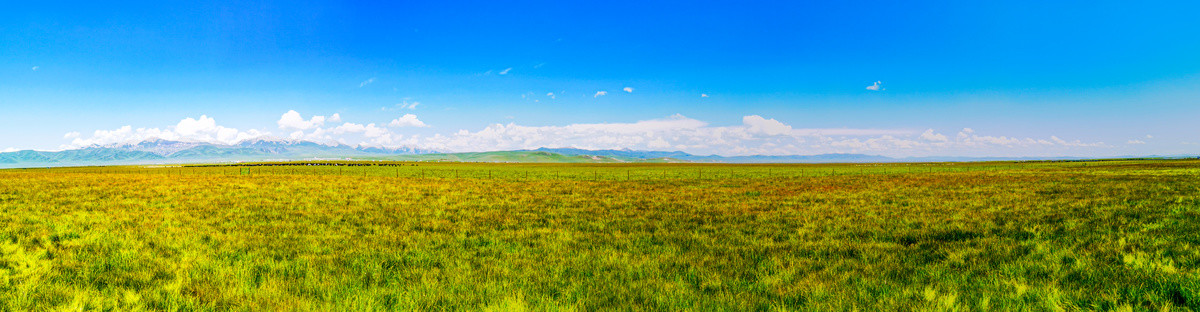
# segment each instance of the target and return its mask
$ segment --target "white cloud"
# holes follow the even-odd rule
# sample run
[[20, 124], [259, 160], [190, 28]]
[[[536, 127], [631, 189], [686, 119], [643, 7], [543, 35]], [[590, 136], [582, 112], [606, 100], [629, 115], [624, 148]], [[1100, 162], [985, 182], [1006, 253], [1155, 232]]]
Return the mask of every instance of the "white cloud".
[[709, 96], [709, 95], [702, 93], [700, 96], [703, 98], [708, 98]]
[[376, 81], [376, 77], [372, 77], [360, 83], [360, 88], [372, 83]]
[[77, 138], [81, 135], [80, 133], [76, 131], [72, 131], [65, 134], [63, 135], [64, 139], [72, 139]]
[[388, 125], [392, 127], [429, 127], [425, 123], [417, 119], [417, 116], [413, 114], [405, 114], [399, 118], [391, 121]]
[[1102, 142], [1086, 143], [1079, 141], [1081, 140], [1068, 141], [1061, 139], [1056, 136], [1050, 136], [1051, 140], [1055, 144], [1063, 146], [1088, 147], [1102, 147], [1109, 146]]
[[665, 140], [661, 137], [659, 137], [647, 143], [647, 147], [651, 148], [652, 149], [666, 149], [671, 147], [670, 143]]
[[[1004, 147], [1035, 146], [1042, 145], [1047, 146], [1051, 145], [1070, 146], [1070, 143], [1059, 140], [1057, 137], [1051, 136], [1050, 141], [1044, 140], [1037, 140], [1030, 138], [1021, 138], [1002, 136], [985, 136], [975, 134], [975, 130], [968, 128], [963, 128], [957, 135], [955, 140], [950, 145], [962, 147], [993, 147], [997, 146]], [[935, 138], [940, 135], [927, 130], [927, 132], [930, 132], [930, 136]]]
[[757, 154], [770, 155], [841, 153], [862, 153], [901, 156], [958, 155], [976, 153], [999, 152], [1003, 155], [1013, 155], [1014, 149], [1022, 152], [1104, 147], [1103, 143], [1062, 142], [1040, 139], [977, 135], [973, 129], [963, 129], [956, 140], [930, 130], [922, 132], [901, 129], [795, 128], [780, 121], [756, 115], [744, 116], [742, 124], [733, 126], [710, 126], [705, 122], [678, 115], [665, 118], [626, 123], [573, 124], [562, 126], [526, 126], [514, 124], [494, 124], [476, 132], [461, 130], [450, 135], [438, 134], [432, 136], [409, 138], [423, 148], [459, 152], [523, 149], [533, 149], [541, 147], [571, 147], [591, 149], [678, 150], [696, 154], [749, 155]]
[[[233, 144], [244, 140], [262, 137], [270, 134], [258, 130], [240, 131], [236, 129], [219, 126], [214, 119], [205, 116], [198, 118], [185, 118], [175, 125], [165, 129], [155, 128], [135, 128], [127, 126], [112, 130], [99, 130], [87, 138], [76, 138], [68, 145], [63, 145], [62, 148], [73, 148], [97, 145], [135, 143], [151, 139], [222, 144]], [[326, 121], [342, 122], [341, 114], [334, 114], [328, 118], [317, 115], [305, 121], [296, 111], [289, 111], [283, 115], [278, 123], [281, 129], [292, 130], [285, 133], [285, 137], [296, 140], [306, 140], [325, 144], [342, 143], [369, 146], [383, 146], [394, 147], [400, 144], [412, 145], [417, 141], [393, 133], [388, 128], [381, 124], [342, 123], [335, 127], [324, 127]], [[400, 124], [411, 126], [428, 126], [410, 114], [393, 121], [393, 125]]]
[[365, 131], [365, 126], [361, 124], [349, 123], [344, 123], [344, 124], [333, 129], [333, 133], [337, 134], [352, 133], [361, 133]]
[[1144, 136], [1147, 138], [1145, 139], [1151, 139], [1155, 138], [1153, 136], [1148, 134], [1149, 135]]
[[305, 140], [323, 143], [327, 143], [335, 141], [333, 134], [333, 128], [316, 128], [307, 133], [303, 130], [298, 130], [291, 133], [288, 138], [300, 140]]
[[635, 90], [631, 87], [625, 87], [624, 86], [623, 91], [630, 93], [631, 93]]
[[608, 95], [606, 91], [597, 91], [594, 95], [593, 97], [596, 98], [600, 96]]
[[19, 151], [18, 149], [9, 147], [11, 148], [7, 148], [1, 151], [0, 152], [1, 153], [6, 153]]
[[33, 66], [32, 69], [33, 71], [37, 71], [40, 67], [41, 66]]
[[817, 129], [793, 129], [790, 135], [797, 136], [862, 136], [885, 135], [913, 135], [915, 131], [904, 129], [883, 129], [861, 128], [819, 128]]
[[189, 117], [166, 129], [154, 128], [139, 128], [135, 129], [128, 125], [114, 130], [95, 130], [89, 138], [75, 137], [70, 144], [62, 146], [66, 148], [74, 148], [98, 145], [123, 144], [135, 143], [155, 139], [175, 141], [223, 144], [232, 144], [242, 141], [266, 136], [271, 133], [253, 129], [246, 131], [219, 126], [213, 118], [203, 115], [197, 119]]
[[935, 133], [933, 129], [928, 129], [920, 135], [920, 139], [932, 142], [947, 142], [948, 138], [944, 135]]
[[513, 68], [509, 67], [497, 73], [500, 75], [507, 75], [512, 69]]
[[766, 119], [757, 115], [743, 116], [743, 123], [749, 127], [747, 131], [754, 133], [760, 133], [770, 135], [779, 135], [790, 134], [793, 128], [774, 119]]
[[555, 99], [556, 98], [554, 93], [552, 92], [548, 92], [550, 93], [545, 94], [552, 99]]
[[[386, 147], [406, 146], [451, 152], [466, 152], [496, 150], [531, 149], [542, 147], [572, 147], [590, 149], [676, 150], [703, 155], [803, 155], [833, 153], [857, 153], [893, 156], [970, 155], [982, 156], [995, 155], [1013, 156], [1032, 155], [1081, 155], [1077, 152], [1113, 147], [1100, 142], [1068, 141], [1052, 135], [1043, 139], [979, 134], [971, 128], [964, 128], [952, 136], [939, 133], [932, 129], [921, 131], [905, 129], [837, 128], [797, 128], [783, 121], [758, 115], [743, 116], [740, 124], [716, 126], [678, 114], [662, 118], [623, 123], [581, 123], [562, 125], [531, 126], [512, 123], [489, 125], [477, 131], [460, 130], [449, 133], [399, 135], [395, 127], [430, 127], [412, 114], [405, 114], [385, 124], [341, 122], [341, 116], [336, 114], [328, 118], [316, 115], [306, 121], [296, 111], [289, 111], [277, 122], [287, 138], [325, 143], [339, 143], [363, 146]], [[228, 144], [270, 134], [257, 130], [241, 131], [220, 126], [213, 118], [201, 116], [197, 118], [186, 118], [167, 128], [135, 128], [128, 126], [110, 130], [97, 130], [88, 137], [74, 137], [69, 147], [138, 142], [149, 139], [157, 139]], [[339, 120], [338, 126], [326, 126], [325, 121]], [[71, 133], [63, 136], [70, 139]]]
[[876, 91], [887, 90], [885, 89], [881, 89], [881, 81], [875, 81], [873, 85], [869, 86], [866, 87], [867, 90]]
[[344, 124], [333, 129], [332, 133], [336, 134], [355, 133], [361, 133], [364, 137], [371, 138], [376, 138], [390, 133], [390, 131], [385, 128], [376, 126], [373, 122], [366, 125], [351, 123], [344, 123]]
[[[326, 120], [326, 116], [313, 116], [308, 120], [304, 120], [302, 116], [297, 112], [293, 110], [290, 110], [283, 114], [277, 124], [280, 129], [291, 129], [306, 130], [322, 126]], [[336, 114], [334, 116], [340, 121], [340, 115]]]
[[1146, 142], [1139, 140], [1133, 139], [1135, 140], [1131, 140], [1127, 141], [1127, 144], [1135, 145], [1146, 144]]
[[189, 117], [182, 120], [177, 124], [175, 131], [179, 134], [184, 136], [188, 136], [213, 129], [216, 127], [215, 120], [204, 115], [202, 115], [199, 120]]
[[[634, 123], [575, 124], [564, 126], [554, 126], [532, 127], [513, 124], [504, 125], [496, 123], [477, 132], [461, 131], [449, 136], [439, 134], [419, 140], [423, 147], [451, 151], [474, 151], [571, 146], [585, 148], [625, 148], [646, 149], [646, 145], [656, 136], [671, 132], [690, 133], [704, 127], [706, 123], [678, 115], [669, 118], [641, 121]], [[656, 142], [656, 146], [666, 146], [661, 142]], [[670, 139], [664, 136], [658, 137], [665, 140]]]
[[372, 123], [367, 126], [364, 132], [364, 136], [368, 138], [378, 138], [391, 133], [388, 129], [381, 127], [377, 127]]

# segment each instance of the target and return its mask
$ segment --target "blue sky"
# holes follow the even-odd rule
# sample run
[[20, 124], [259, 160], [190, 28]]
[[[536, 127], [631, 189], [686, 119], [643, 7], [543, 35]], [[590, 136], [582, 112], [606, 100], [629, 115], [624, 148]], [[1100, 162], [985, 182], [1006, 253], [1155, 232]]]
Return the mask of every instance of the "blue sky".
[[563, 147], [680, 150], [702, 154], [808, 154], [845, 152], [902, 156], [1098, 156], [1200, 154], [1200, 58], [1200, 25], [1194, 18], [1200, 3], [1181, 1], [1142, 3], [1099, 1], [918, 2], [850, 2], [814, 3], [748, 2], [441, 2], [437, 3], [247, 2], [106, 4], [69, 2], [13, 3], [0, 13], [0, 148], [49, 150], [131, 142], [153, 137], [226, 143], [263, 136], [378, 146], [412, 146], [452, 151]]

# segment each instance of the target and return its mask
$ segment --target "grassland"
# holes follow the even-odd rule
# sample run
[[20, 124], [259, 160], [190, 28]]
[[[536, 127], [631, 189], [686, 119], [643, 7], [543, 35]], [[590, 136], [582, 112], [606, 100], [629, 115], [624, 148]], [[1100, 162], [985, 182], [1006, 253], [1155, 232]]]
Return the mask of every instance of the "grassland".
[[326, 163], [321, 165], [259, 164], [255, 166], [109, 167], [0, 170], [0, 311], [71, 309], [203, 311], [208, 310], [616, 310], [781, 311], [792, 310], [1075, 311], [1079, 310], [1200, 311], [1200, 160], [1089, 162], [880, 164], [836, 165], [559, 164]]

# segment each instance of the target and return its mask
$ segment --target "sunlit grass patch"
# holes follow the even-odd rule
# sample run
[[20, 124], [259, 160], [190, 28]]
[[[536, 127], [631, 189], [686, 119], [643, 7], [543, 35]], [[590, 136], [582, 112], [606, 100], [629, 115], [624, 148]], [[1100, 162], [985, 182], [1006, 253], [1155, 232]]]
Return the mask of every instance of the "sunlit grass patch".
[[1193, 161], [1118, 161], [1112, 162], [835, 165], [670, 165], [442, 164], [408, 163], [404, 166], [296, 166], [292, 164], [153, 168], [129, 167], [0, 170], [0, 310], [62, 309], [167, 310], [457, 310], [535, 311], [650, 310], [900, 310], [961, 311], [1022, 310], [1200, 310], [1200, 200], [1200, 163]]

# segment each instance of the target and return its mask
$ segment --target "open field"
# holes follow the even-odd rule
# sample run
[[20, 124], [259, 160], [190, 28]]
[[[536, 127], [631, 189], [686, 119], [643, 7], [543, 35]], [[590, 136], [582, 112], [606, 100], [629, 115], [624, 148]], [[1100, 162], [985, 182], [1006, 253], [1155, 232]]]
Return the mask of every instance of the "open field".
[[859, 310], [1060, 311], [1065, 310], [1200, 311], [1200, 160], [1127, 160], [1078, 162], [786, 165], [602, 164], [323, 163], [322, 167], [279, 163], [255, 166], [107, 167], [0, 170], [0, 311], [69, 309], [172, 310], [681, 310], [714, 311]]

